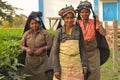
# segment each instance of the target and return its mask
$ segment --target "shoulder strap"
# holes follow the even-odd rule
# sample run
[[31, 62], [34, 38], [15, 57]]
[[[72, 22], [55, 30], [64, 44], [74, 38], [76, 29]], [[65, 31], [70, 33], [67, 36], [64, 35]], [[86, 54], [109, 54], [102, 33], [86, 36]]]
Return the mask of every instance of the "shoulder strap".
[[[93, 17], [94, 17], [94, 29], [95, 29], [95, 32], [96, 32], [96, 16], [91, 6], [91, 10], [93, 14]], [[96, 34], [96, 33], [95, 34]]]

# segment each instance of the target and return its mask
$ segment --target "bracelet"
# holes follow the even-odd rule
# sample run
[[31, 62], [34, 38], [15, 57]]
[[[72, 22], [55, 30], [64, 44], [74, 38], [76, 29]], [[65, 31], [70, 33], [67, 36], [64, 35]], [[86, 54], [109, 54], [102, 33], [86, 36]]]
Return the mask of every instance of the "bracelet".
[[46, 49], [44, 50], [47, 50], [47, 46], [43, 47]]
[[87, 69], [87, 67], [83, 67], [83, 69]]

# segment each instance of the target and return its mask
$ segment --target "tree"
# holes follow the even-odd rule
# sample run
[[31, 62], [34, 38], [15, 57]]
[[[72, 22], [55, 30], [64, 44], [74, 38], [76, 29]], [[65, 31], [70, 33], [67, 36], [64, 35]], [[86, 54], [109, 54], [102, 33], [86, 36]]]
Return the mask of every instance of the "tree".
[[12, 27], [12, 23], [11, 25], [7, 20], [3, 20], [2, 23], [2, 27], [5, 28]]
[[0, 0], [0, 24], [2, 20], [6, 20], [10, 22], [14, 21], [13, 20], [12, 18], [14, 18], [12, 16], [16, 14], [15, 11], [16, 10], [20, 9], [21, 8], [13, 7], [13, 6], [9, 4], [5, 1]]
[[19, 14], [21, 15], [17, 15], [13, 17], [13, 21], [12, 25], [15, 27], [24, 27], [26, 22], [27, 16], [23, 15], [25, 14]]

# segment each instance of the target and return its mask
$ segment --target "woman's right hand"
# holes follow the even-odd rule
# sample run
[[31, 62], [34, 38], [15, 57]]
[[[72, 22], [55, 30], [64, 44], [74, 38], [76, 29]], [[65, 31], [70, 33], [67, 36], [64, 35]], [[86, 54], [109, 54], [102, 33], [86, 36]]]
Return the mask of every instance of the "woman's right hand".
[[33, 53], [33, 52], [30, 48], [26, 47], [25, 50], [27, 54], [32, 55]]
[[54, 72], [55, 77], [58, 79], [60, 79], [60, 72]]

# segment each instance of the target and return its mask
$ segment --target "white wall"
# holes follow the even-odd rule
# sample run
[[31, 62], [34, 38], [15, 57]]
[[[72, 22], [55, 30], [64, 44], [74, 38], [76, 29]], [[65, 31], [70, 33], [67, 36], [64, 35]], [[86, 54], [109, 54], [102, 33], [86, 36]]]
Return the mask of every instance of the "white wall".
[[[78, 5], [80, 1], [80, 0], [44, 0], [44, 23], [48, 29], [49, 27], [49, 22], [47, 18], [48, 17], [59, 17], [58, 12], [59, 10], [66, 6], [67, 3], [68, 6], [72, 5], [76, 10], [76, 8]], [[90, 1], [92, 4], [93, 0], [92, 0], [87, 0]], [[82, 0], [81, 1], [85, 1], [83, 0]]]

